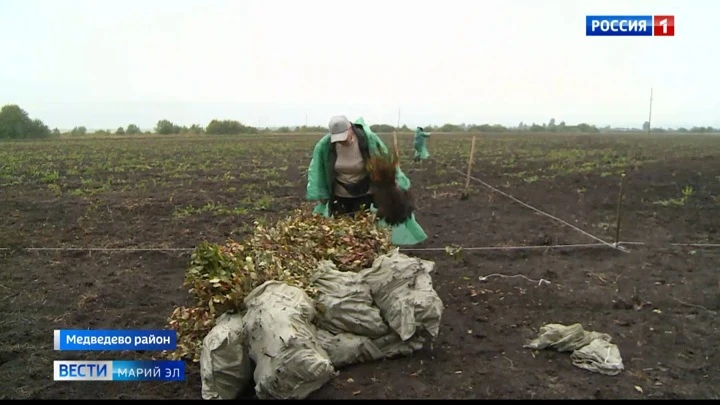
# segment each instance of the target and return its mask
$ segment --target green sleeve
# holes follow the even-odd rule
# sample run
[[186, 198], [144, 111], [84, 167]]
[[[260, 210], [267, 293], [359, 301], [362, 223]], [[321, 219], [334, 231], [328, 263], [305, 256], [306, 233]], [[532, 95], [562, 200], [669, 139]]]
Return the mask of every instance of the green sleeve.
[[328, 144], [329, 138], [327, 135], [315, 145], [311, 161], [308, 170], [308, 180], [306, 192], [306, 199], [310, 201], [317, 201], [325, 199], [329, 199], [329, 191], [327, 186], [326, 171], [326, 160], [328, 149]]
[[426, 138], [429, 137], [430, 137], [430, 133], [422, 132], [422, 136]]

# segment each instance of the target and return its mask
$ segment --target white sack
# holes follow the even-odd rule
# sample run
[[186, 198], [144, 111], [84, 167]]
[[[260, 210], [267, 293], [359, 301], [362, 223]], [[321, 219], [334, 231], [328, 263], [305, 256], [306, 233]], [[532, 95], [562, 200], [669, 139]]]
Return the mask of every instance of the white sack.
[[538, 337], [527, 343], [524, 347], [539, 350], [551, 348], [561, 352], [571, 351], [571, 360], [573, 365], [586, 370], [607, 375], [618, 375], [624, 368], [623, 362], [618, 347], [611, 342], [611, 336], [607, 334], [585, 330], [579, 322], [571, 325], [553, 324], [547, 324], [542, 326]]
[[370, 288], [363, 280], [360, 274], [353, 272], [345, 272], [339, 271], [332, 261], [322, 261], [310, 280], [317, 289], [319, 293], [316, 299], [318, 313], [317, 326], [334, 334], [349, 333], [373, 338], [387, 335], [391, 331], [380, 314], [380, 309], [374, 306]]
[[239, 314], [232, 314], [225, 313], [218, 318], [215, 325], [203, 340], [200, 361], [200, 368], [202, 387], [202, 398], [206, 400], [218, 399], [222, 400], [229, 399], [234, 399], [248, 387], [252, 379], [252, 364], [244, 344], [242, 331], [243, 327], [243, 316]]
[[380, 310], [382, 316], [391, 328], [405, 341], [424, 329], [434, 338], [438, 336], [443, 308], [443, 303], [433, 288], [430, 274], [434, 269], [434, 262], [412, 257], [399, 253], [399, 249], [395, 249], [388, 254], [380, 256], [374, 261], [372, 267], [361, 272], [364, 281], [369, 285], [375, 304]]
[[276, 281], [268, 281], [252, 291], [245, 299], [247, 310], [245, 317], [244, 333], [249, 350], [249, 355], [256, 364], [254, 375], [256, 395], [261, 399], [303, 399], [329, 381], [336, 373], [327, 353], [318, 343], [316, 337], [316, 328], [311, 324], [316, 315], [313, 301], [301, 289]]
[[585, 346], [574, 351], [571, 355], [572, 364], [580, 368], [590, 371], [612, 376], [617, 375], [623, 371], [624, 367], [618, 346], [602, 339], [595, 339]]
[[548, 324], [541, 326], [538, 337], [527, 343], [524, 347], [532, 349], [541, 350], [548, 348], [554, 349], [560, 352], [574, 351], [587, 345], [595, 339], [601, 339], [609, 342], [612, 338], [607, 334], [590, 331], [585, 331], [583, 327], [579, 322], [571, 325], [553, 324]]

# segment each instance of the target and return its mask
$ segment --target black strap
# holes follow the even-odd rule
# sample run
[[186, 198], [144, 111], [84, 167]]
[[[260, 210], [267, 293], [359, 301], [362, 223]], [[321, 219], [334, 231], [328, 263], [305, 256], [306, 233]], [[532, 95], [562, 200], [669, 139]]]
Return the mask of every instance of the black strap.
[[361, 196], [365, 195], [369, 192], [371, 183], [370, 176], [366, 176], [357, 182], [353, 184], [344, 183], [336, 179], [336, 183], [340, 185], [344, 189], [352, 196]]

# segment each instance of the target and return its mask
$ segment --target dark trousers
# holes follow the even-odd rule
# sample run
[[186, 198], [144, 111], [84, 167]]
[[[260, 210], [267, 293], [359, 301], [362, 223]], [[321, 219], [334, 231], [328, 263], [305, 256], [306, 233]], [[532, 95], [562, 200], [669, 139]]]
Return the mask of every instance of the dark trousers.
[[335, 216], [353, 215], [364, 209], [369, 211], [370, 205], [374, 202], [372, 194], [359, 197], [350, 198], [335, 196], [332, 197], [329, 202], [329, 207], [330, 215]]

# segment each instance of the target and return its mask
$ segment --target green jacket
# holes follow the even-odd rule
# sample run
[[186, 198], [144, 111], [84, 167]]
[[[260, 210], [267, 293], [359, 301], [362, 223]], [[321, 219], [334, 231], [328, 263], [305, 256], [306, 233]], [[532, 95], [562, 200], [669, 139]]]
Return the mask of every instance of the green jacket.
[[414, 145], [416, 149], [420, 149], [425, 147], [426, 143], [426, 138], [430, 137], [430, 133], [426, 133], [418, 128], [415, 131], [414, 141]]
[[430, 155], [427, 149], [426, 142], [426, 138], [430, 137], [430, 133], [427, 133], [418, 128], [415, 131], [414, 141], [415, 157], [416, 160], [419, 159], [423, 160], [429, 158]]
[[[308, 171], [308, 180], [306, 192], [306, 199], [312, 201], [329, 200], [335, 179], [334, 165], [337, 155], [334, 147], [331, 147], [330, 134], [326, 134], [315, 146]], [[388, 154], [388, 149], [382, 141], [365, 123], [363, 118], [358, 118], [353, 125], [364, 160], [379, 152], [384, 154]], [[413, 215], [408, 220], [401, 224], [392, 227], [392, 244], [397, 245], [413, 245], [426, 240], [427, 236]], [[406, 190], [410, 188], [410, 181], [398, 166], [396, 173], [397, 184], [401, 189]], [[318, 203], [313, 212], [329, 217], [328, 203]], [[380, 219], [379, 224], [383, 226], [390, 226]], [[374, 213], [376, 209], [372, 205], [371, 209]]]

